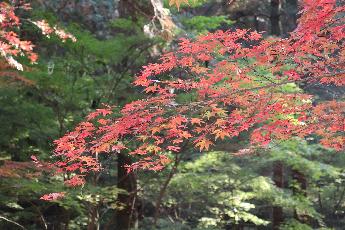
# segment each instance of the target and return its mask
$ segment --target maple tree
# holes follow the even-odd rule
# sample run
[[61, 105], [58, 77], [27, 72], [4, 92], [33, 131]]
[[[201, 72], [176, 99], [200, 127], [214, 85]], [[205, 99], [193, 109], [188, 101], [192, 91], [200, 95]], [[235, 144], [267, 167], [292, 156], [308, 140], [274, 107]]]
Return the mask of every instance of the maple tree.
[[41, 30], [42, 34], [48, 37], [54, 34], [64, 41], [71, 39], [72, 41], [76, 41], [75, 37], [61, 29], [56, 26], [52, 27], [44, 20], [40, 20], [36, 21], [29, 18], [20, 18], [17, 13], [18, 10], [27, 11], [31, 10], [31, 4], [21, 0], [11, 0], [0, 2], [0, 56], [7, 61], [7, 63], [19, 70], [23, 70], [23, 65], [14, 58], [20, 56], [27, 56], [31, 63], [35, 63], [38, 59], [38, 55], [33, 51], [34, 47], [33, 43], [30, 41], [24, 40], [23, 41], [19, 35], [22, 23], [22, 21], [27, 21], [37, 26]]
[[[289, 38], [277, 38], [273, 37], [264, 39], [259, 32], [239, 29], [232, 31], [218, 31], [200, 36], [195, 40], [181, 39], [178, 50], [161, 55], [160, 62], [146, 65], [136, 78], [134, 85], [140, 87], [147, 94], [147, 98], [128, 103], [119, 113], [115, 113], [113, 107], [107, 106], [92, 113], [70, 133], [55, 141], [56, 147], [54, 154], [56, 161], [52, 165], [57, 168], [57, 173], [75, 173], [72, 178], [64, 182], [68, 185], [75, 186], [85, 183], [84, 177], [89, 172], [102, 169], [98, 159], [99, 154], [112, 153], [123, 151], [139, 159], [128, 167], [129, 171], [138, 169], [161, 170], [170, 162], [169, 153], [179, 154], [184, 145], [190, 144], [201, 151], [208, 150], [220, 139], [225, 141], [238, 136], [244, 132], [250, 132], [252, 145], [265, 146], [275, 140], [285, 140], [293, 136], [304, 137], [311, 135], [317, 135], [323, 145], [340, 150], [345, 149], [345, 103], [341, 101], [324, 102], [315, 104], [312, 96], [297, 90], [289, 91], [286, 86], [305, 84], [319, 84], [345, 86], [344, 61], [344, 42], [345, 28], [344, 17], [338, 16], [345, 8], [336, 4], [336, 0], [304, 0], [297, 29], [291, 33]], [[48, 199], [59, 196], [55, 194]]]

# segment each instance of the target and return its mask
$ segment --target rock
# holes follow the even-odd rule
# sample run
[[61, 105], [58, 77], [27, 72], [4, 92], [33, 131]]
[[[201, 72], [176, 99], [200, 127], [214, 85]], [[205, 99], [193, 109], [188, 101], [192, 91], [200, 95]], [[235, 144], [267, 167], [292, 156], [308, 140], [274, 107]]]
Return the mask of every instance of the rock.
[[71, 22], [77, 22], [83, 25], [87, 29], [93, 32], [99, 37], [105, 37], [111, 32], [109, 29], [109, 23], [113, 20], [119, 17], [118, 6], [120, 0], [61, 0], [45, 1], [41, 0], [40, 3], [45, 9], [51, 10], [56, 13], [61, 21], [66, 23]]

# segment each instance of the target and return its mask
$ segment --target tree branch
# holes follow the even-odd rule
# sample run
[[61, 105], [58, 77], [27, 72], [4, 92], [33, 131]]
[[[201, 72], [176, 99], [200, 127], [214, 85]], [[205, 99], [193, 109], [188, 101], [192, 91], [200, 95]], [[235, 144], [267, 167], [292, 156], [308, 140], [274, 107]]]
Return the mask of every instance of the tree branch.
[[27, 229], [25, 227], [18, 223], [7, 218], [3, 216], [0, 216], [0, 219], [2, 219], [6, 221], [16, 225], [22, 228], [23, 229]]

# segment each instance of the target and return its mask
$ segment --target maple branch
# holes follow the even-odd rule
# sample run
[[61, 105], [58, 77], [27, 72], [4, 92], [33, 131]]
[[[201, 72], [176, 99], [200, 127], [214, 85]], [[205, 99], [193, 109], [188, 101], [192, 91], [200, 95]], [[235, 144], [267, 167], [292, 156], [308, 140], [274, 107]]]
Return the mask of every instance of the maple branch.
[[[120, 75], [115, 81], [113, 85], [110, 90], [110, 92], [108, 96], [109, 101], [110, 100], [114, 93], [114, 92], [118, 86], [126, 76], [127, 70], [128, 72], [131, 67], [132, 69], [132, 67], [137, 60], [135, 59], [128, 64], [126, 66], [122, 71]], [[140, 48], [141, 48], [137, 55], [139, 56], [140, 55], [147, 50], [157, 44], [154, 42], [151, 43], [148, 43], [147, 45], [143, 47], [139, 47]], [[138, 49], [139, 48], [137, 46], [133, 45], [127, 49], [128, 54], [130, 51], [134, 49]]]
[[153, 223], [155, 227], [160, 213], [160, 210], [159, 210], [164, 196], [168, 186], [171, 180], [176, 173], [180, 162], [182, 158], [182, 153], [186, 148], [188, 144], [188, 140], [181, 149], [181, 152], [175, 154], [175, 161], [173, 166], [166, 180], [160, 190], [159, 195], [157, 198], [155, 208], [154, 219]]

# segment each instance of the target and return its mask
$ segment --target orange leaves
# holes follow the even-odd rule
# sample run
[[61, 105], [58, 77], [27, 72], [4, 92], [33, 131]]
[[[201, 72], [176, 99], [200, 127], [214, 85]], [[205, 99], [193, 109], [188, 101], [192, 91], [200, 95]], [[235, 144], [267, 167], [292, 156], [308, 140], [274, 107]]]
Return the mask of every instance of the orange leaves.
[[207, 138], [203, 138], [194, 142], [196, 143], [195, 146], [196, 147], [198, 147], [200, 151], [205, 150], [207, 151], [212, 144], [213, 146], [213, 142], [207, 139]]
[[148, 145], [146, 148], [147, 153], [148, 152], [151, 152], [155, 154], [156, 154], [162, 151], [162, 148], [156, 145]]
[[203, 117], [207, 119], [208, 120], [212, 119], [210, 118], [222, 117], [226, 117], [227, 115], [227, 111], [222, 108], [216, 107], [216, 106], [212, 104], [210, 105], [211, 109], [212, 110], [208, 110], [204, 112]]
[[197, 118], [191, 118], [191, 123], [193, 124], [197, 124], [199, 126], [203, 123], [205, 123], [201, 120], [203, 119]]
[[62, 199], [65, 195], [67, 193], [63, 192], [59, 192], [57, 193], [51, 193], [44, 195], [39, 199], [47, 201], [52, 201]]
[[190, 56], [185, 56], [187, 57], [183, 57], [179, 60], [179, 64], [184, 67], [193, 67], [195, 63], [195, 59], [194, 58]]
[[254, 31], [252, 32], [247, 35], [248, 39], [252, 41], [256, 41], [262, 39], [262, 37], [261, 33], [256, 32], [258, 31]]
[[342, 150], [345, 149], [345, 102], [341, 102], [331, 101], [331, 102], [319, 104], [313, 110], [313, 116], [310, 122], [310, 124], [312, 131], [321, 137], [321, 143], [328, 147], [334, 148], [338, 150]]
[[320, 78], [320, 82], [323, 84], [333, 84], [337, 86], [344, 86], [345, 84], [345, 73], [335, 73], [335, 74], [328, 76], [324, 76]]
[[196, 73], [197, 74], [207, 73], [207, 72], [209, 69], [205, 67], [197, 65], [196, 66], [192, 66], [191, 69], [191, 71]]
[[154, 84], [154, 85], [149, 86], [145, 88], [145, 92], [148, 93], [152, 92], [153, 93], [157, 92], [160, 88], [158, 85]]
[[[37, 62], [38, 56], [33, 50], [34, 46], [31, 41], [21, 40], [16, 31], [21, 25], [21, 19], [15, 14], [18, 9], [29, 10], [31, 9], [30, 4], [26, 3], [13, 1], [6, 2], [2, 1], [0, 4], [0, 57], [6, 60], [10, 65], [18, 70], [23, 71], [23, 66], [14, 57], [21, 56], [26, 56], [33, 63]], [[29, 19], [24, 19], [31, 22], [39, 28], [40, 28], [43, 34], [48, 36], [53, 33], [59, 37], [63, 42], [70, 38], [74, 43], [76, 40], [74, 36], [60, 29], [55, 26], [52, 29], [47, 22], [43, 20], [34, 22]]]
[[215, 139], [216, 141], [219, 137], [221, 140], [224, 140], [225, 137], [230, 137], [230, 135], [227, 130], [223, 129], [217, 129], [215, 130], [211, 133], [215, 135]]
[[75, 176], [74, 176], [70, 179], [65, 181], [65, 184], [68, 186], [73, 187], [80, 186], [85, 184], [85, 178], [84, 180], [83, 176], [77, 175]]
[[187, 119], [184, 117], [180, 115], [176, 115], [178, 116], [173, 117], [170, 122], [171, 125], [176, 126], [176, 125], [178, 126], [182, 124], [183, 123], [187, 122]]
[[[107, 107], [109, 108], [100, 109], [96, 109], [96, 111], [91, 113], [87, 116], [87, 120], [89, 120], [89, 121], [94, 119], [99, 116], [103, 116], [104, 118], [104, 116], [112, 114], [111, 108]], [[102, 124], [102, 121], [101, 122]]]
[[252, 143], [264, 146], [268, 145], [271, 141], [271, 133], [261, 129], [257, 129], [252, 133], [251, 138]]
[[110, 148], [111, 148], [111, 144], [109, 143], [101, 143], [93, 149], [93, 152], [98, 153], [105, 152], [109, 152]]
[[188, 0], [169, 0], [169, 4], [170, 6], [174, 5], [179, 9], [182, 3], [183, 4], [188, 4], [189, 3]]
[[177, 146], [168, 146], [167, 149], [171, 151], [178, 152], [179, 152], [181, 148]]

